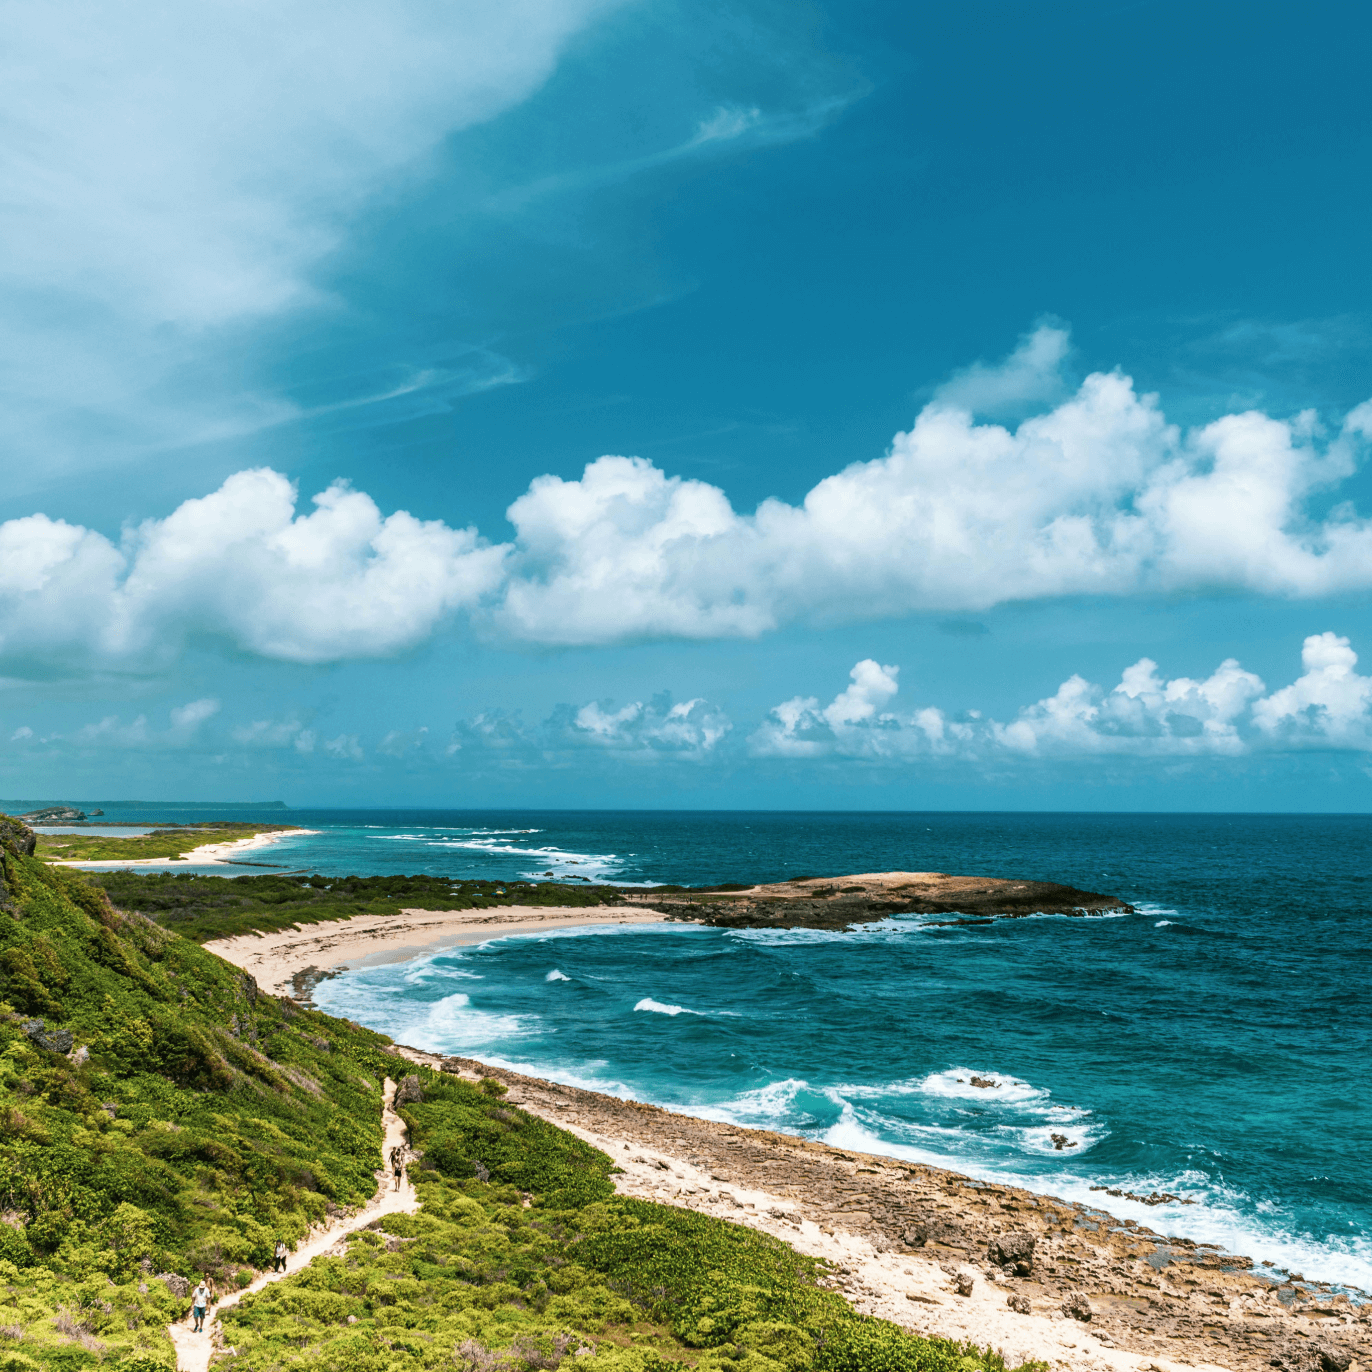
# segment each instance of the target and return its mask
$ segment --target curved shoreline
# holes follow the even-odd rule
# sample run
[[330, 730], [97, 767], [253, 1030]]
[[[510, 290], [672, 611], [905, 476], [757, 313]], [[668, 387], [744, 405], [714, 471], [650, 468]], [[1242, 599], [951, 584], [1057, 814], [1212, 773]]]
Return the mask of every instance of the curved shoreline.
[[286, 831], [277, 831], [226, 842], [204, 844], [179, 857], [172, 858], [122, 859], [48, 859], [48, 865], [71, 867], [79, 869], [95, 869], [109, 867], [139, 869], [178, 868], [187, 863], [202, 865], [233, 865], [233, 855], [270, 846], [286, 839], [316, 834], [322, 831], [293, 828]]
[[[856, 1306], [922, 1333], [994, 1342], [1016, 1358], [1047, 1358], [1076, 1372], [1181, 1372], [1187, 1368], [1253, 1372], [1275, 1365], [1289, 1372], [1323, 1372], [1316, 1346], [1349, 1356], [1348, 1372], [1372, 1372], [1372, 1305], [1357, 1307], [1326, 1284], [1288, 1281], [1254, 1267], [1250, 1259], [1182, 1238], [1164, 1236], [1088, 1205], [880, 1155], [861, 1154], [797, 1137], [721, 1123], [531, 1077], [469, 1059], [443, 1057], [401, 1045], [392, 1050], [416, 1063], [503, 1080], [515, 1102], [615, 1155], [625, 1172], [619, 1188], [632, 1194], [726, 1215], [851, 1268], [845, 1290]], [[318, 981], [341, 970], [396, 961], [502, 937], [570, 928], [663, 923], [668, 917], [657, 911], [611, 907], [510, 907], [442, 912], [411, 910], [215, 941], [204, 946], [255, 976], [266, 991], [306, 997]], [[999, 1234], [1033, 1232], [1041, 1255], [1029, 1277], [1011, 1277], [987, 1259]], [[1074, 1294], [1084, 1294], [1093, 1315], [1088, 1325], [1063, 1314], [1062, 1305]], [[956, 1294], [958, 1274], [974, 1278], [970, 1297]], [[1028, 1314], [1008, 1307], [1011, 1296], [1028, 1301]]]
[[202, 946], [253, 975], [264, 991], [307, 1001], [315, 983], [340, 971], [395, 962], [516, 935], [533, 936], [567, 928], [662, 924], [668, 917], [656, 911], [609, 906], [550, 907], [513, 905], [450, 911], [403, 909], [395, 915], [366, 915], [300, 926], [269, 933], [247, 934], [207, 942]]

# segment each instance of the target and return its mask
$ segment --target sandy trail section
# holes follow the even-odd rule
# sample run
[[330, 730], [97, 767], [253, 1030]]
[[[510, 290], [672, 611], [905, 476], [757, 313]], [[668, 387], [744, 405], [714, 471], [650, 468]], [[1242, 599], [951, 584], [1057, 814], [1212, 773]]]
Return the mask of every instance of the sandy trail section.
[[409, 1144], [405, 1127], [393, 1106], [397, 1083], [388, 1077], [384, 1084], [383, 1111], [384, 1134], [376, 1195], [361, 1212], [340, 1219], [310, 1237], [288, 1257], [285, 1272], [265, 1272], [245, 1288], [221, 1298], [207, 1317], [204, 1332], [195, 1334], [190, 1316], [167, 1329], [176, 1352], [178, 1372], [207, 1372], [213, 1355], [225, 1346], [219, 1315], [246, 1296], [307, 1266], [314, 1258], [329, 1253], [340, 1240], [382, 1216], [394, 1213], [414, 1213], [421, 1204], [407, 1176], [398, 1190], [393, 1189], [393, 1180], [386, 1159], [392, 1146]]
[[87, 860], [53, 859], [48, 864], [84, 868], [106, 867], [117, 862], [118, 866], [141, 869], [161, 869], [178, 870], [188, 863], [203, 865], [230, 865], [243, 853], [267, 847], [286, 839], [315, 834], [320, 831], [294, 828], [287, 831], [260, 834], [238, 840], [205, 844], [191, 850], [179, 858], [123, 859], [97, 859]]
[[481, 909], [440, 911], [405, 909], [394, 915], [363, 915], [343, 920], [296, 926], [272, 933], [240, 935], [206, 943], [203, 947], [253, 975], [264, 992], [307, 1000], [312, 986], [328, 972], [398, 961], [512, 935], [535, 935], [576, 927], [601, 927], [663, 923], [666, 917], [657, 911], [611, 907], [526, 907], [514, 905]]

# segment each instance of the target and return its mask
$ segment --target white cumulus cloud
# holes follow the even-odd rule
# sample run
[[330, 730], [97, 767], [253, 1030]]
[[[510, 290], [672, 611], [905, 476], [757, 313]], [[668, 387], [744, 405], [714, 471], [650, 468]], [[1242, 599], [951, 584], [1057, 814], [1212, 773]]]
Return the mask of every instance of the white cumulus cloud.
[[[818, 483], [798, 506], [766, 499], [752, 515], [737, 513], [720, 487], [667, 474], [642, 457], [601, 456], [576, 480], [540, 475], [508, 509], [515, 539], [491, 546], [475, 531], [400, 511], [386, 515], [367, 494], [339, 482], [313, 497], [314, 509], [297, 514], [295, 489], [284, 475], [265, 469], [238, 472], [212, 493], [126, 531], [121, 540], [41, 513], [0, 524], [0, 667], [12, 678], [108, 667], [157, 669], [193, 638], [214, 638], [263, 657], [306, 664], [383, 656], [420, 645], [461, 611], [486, 635], [551, 645], [602, 645], [647, 638], [755, 637], [787, 622], [860, 620], [918, 612], [967, 613], [1015, 600], [1221, 591], [1308, 598], [1372, 589], [1372, 522], [1329, 496], [1354, 472], [1372, 431], [1372, 401], [1356, 408], [1330, 433], [1310, 413], [1283, 420], [1255, 412], [1231, 415], [1184, 434], [1120, 372], [1094, 373], [1067, 399], [1015, 426], [977, 422], [968, 405], [997, 399], [995, 370], [984, 366], [953, 379], [881, 458], [853, 464]], [[1028, 337], [1004, 365], [1002, 401], [1030, 394], [1032, 378], [1059, 365], [1067, 344], [1065, 332], [1047, 324]], [[1054, 709], [1063, 720], [1077, 708], [1066, 696]]]
[[591, 644], [646, 637], [753, 636], [796, 619], [851, 619], [925, 611], [976, 611], [1007, 601], [1061, 596], [1231, 590], [1307, 598], [1372, 587], [1372, 523], [1340, 504], [1321, 520], [1310, 513], [1310, 498], [1349, 477], [1372, 426], [1372, 401], [1353, 410], [1330, 437], [1308, 413], [1286, 421], [1258, 413], [1230, 415], [1189, 434], [1168, 423], [1155, 397], [1140, 395], [1121, 372], [1091, 373], [1072, 396], [1014, 427], [975, 421], [971, 405], [1027, 397], [1060, 360], [1067, 341], [1061, 329], [1044, 325], [997, 371], [986, 366], [954, 379], [893, 442], [887, 456], [852, 465], [815, 485], [799, 507], [768, 499], [751, 515], [736, 513], [723, 490], [704, 482], [669, 476], [644, 459], [612, 456], [590, 463], [578, 481], [542, 476], [508, 510], [517, 534], [497, 621], [512, 636], [541, 642]]
[[1372, 678], [1356, 673], [1357, 657], [1348, 639], [1328, 632], [1306, 638], [1301, 655], [1304, 672], [1296, 681], [1269, 694], [1261, 678], [1227, 658], [1205, 679], [1164, 678], [1153, 660], [1141, 657], [1109, 690], [1074, 673], [1050, 696], [1021, 707], [1012, 720], [1002, 723], [969, 709], [952, 716], [934, 705], [902, 711], [894, 707], [899, 669], [866, 658], [850, 671], [851, 684], [823, 706], [817, 697], [794, 697], [775, 706], [747, 740], [754, 756], [781, 758], [849, 758], [899, 762], [925, 758], [958, 758], [971, 761], [1047, 758], [1136, 757], [1237, 757], [1259, 752], [1301, 750], [1372, 751]]
[[1255, 704], [1253, 711], [1255, 725], [1273, 743], [1314, 746], [1341, 746], [1360, 749], [1372, 748], [1372, 677], [1360, 676], [1355, 670], [1358, 660], [1348, 638], [1327, 632], [1305, 638], [1301, 659], [1306, 671], [1297, 681]]
[[267, 469], [239, 472], [208, 497], [186, 501], [170, 515], [129, 530], [119, 545], [90, 530], [35, 516], [0, 524], [0, 656], [20, 672], [26, 663], [147, 668], [165, 662], [192, 636], [218, 637], [264, 657], [306, 663], [388, 655], [427, 639], [444, 618], [499, 586], [504, 551], [484, 545], [475, 533], [398, 512], [385, 517], [369, 496], [338, 483], [313, 498], [314, 510], [296, 514], [296, 490], [284, 477]]
[[465, 750], [492, 751], [513, 761], [538, 759], [547, 762], [579, 754], [596, 753], [646, 762], [662, 759], [703, 761], [713, 755], [734, 726], [723, 710], [700, 697], [674, 704], [669, 693], [663, 692], [646, 702], [636, 701], [617, 708], [612, 700], [557, 707], [545, 720], [527, 725], [517, 713], [489, 711], [458, 723], [448, 750], [450, 754]]

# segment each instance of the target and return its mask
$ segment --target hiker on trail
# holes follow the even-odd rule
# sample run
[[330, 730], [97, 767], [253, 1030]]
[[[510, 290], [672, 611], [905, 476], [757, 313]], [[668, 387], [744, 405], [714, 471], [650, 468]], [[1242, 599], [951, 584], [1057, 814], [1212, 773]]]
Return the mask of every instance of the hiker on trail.
[[288, 1251], [282, 1239], [278, 1236], [274, 1249], [274, 1271], [279, 1272], [285, 1271]]
[[207, 1308], [212, 1298], [212, 1293], [207, 1278], [202, 1276], [200, 1283], [192, 1293], [192, 1313], [194, 1324], [194, 1332], [202, 1332], [206, 1315]]
[[405, 1158], [403, 1148], [397, 1144], [391, 1149], [390, 1157], [394, 1178], [394, 1189], [399, 1190], [402, 1182]]

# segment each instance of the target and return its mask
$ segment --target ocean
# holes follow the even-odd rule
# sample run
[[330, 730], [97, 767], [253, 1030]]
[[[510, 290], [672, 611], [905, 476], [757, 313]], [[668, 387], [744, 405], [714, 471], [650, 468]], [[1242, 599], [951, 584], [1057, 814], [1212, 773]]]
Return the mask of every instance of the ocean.
[[[1037, 917], [974, 927], [932, 928], [927, 917], [900, 917], [850, 933], [733, 931], [671, 926], [507, 938], [414, 961], [347, 972], [317, 987], [316, 1003], [422, 1048], [473, 1055], [532, 1074], [646, 1100], [702, 1116], [790, 1132], [1096, 1204], [1162, 1232], [1214, 1243], [1312, 1279], [1372, 1290], [1372, 1128], [1365, 1094], [1372, 1021], [1367, 921], [1372, 885], [1372, 818], [1362, 816], [288, 811], [278, 817], [323, 831], [253, 855], [255, 860], [337, 874], [398, 872], [698, 884], [903, 869], [1044, 879], [1125, 897], [1137, 914], [1098, 918]], [[1155, 1206], [1106, 1191], [1177, 1197]]]

